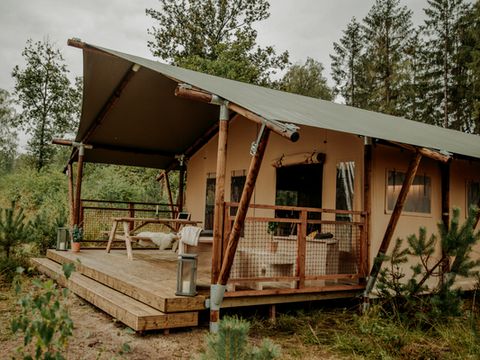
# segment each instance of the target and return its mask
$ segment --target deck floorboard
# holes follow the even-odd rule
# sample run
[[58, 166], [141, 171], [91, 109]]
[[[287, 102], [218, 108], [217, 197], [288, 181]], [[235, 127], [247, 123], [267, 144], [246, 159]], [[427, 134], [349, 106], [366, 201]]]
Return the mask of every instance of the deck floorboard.
[[163, 312], [173, 312], [199, 310], [205, 309], [205, 298], [204, 294], [208, 294], [208, 289], [210, 277], [209, 270], [199, 268], [198, 275], [198, 284], [201, 294], [204, 287], [204, 293], [193, 297], [183, 297], [175, 295], [176, 287], [176, 277], [177, 255], [170, 251], [138, 250], [134, 251], [134, 259], [128, 261], [125, 250], [113, 250], [108, 254], [101, 250], [82, 250], [78, 253], [63, 251], [50, 250], [46, 253], [48, 258], [61, 264], [68, 262], [76, 262], [77, 270], [82, 274]]

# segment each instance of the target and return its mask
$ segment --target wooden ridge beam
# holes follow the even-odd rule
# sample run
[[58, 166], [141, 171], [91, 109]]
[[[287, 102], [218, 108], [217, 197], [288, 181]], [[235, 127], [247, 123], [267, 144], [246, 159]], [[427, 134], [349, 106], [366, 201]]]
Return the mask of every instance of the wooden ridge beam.
[[[262, 125], [276, 133], [294, 142], [296, 142], [299, 138], [299, 134], [296, 128], [290, 127], [278, 121], [266, 119], [255, 113], [237, 104], [228, 101], [227, 105], [228, 109], [258, 124]], [[195, 89], [180, 85], [175, 89], [175, 95], [182, 98], [208, 103], [215, 103], [219, 98], [215, 95], [211, 94]]]
[[431, 159], [445, 163], [449, 162], [452, 158], [451, 156], [443, 154], [441, 152], [427, 148], [401, 143], [393, 141], [389, 141], [387, 142], [393, 145], [413, 152], [416, 153], [416, 152], [420, 153], [423, 157], [431, 158]]

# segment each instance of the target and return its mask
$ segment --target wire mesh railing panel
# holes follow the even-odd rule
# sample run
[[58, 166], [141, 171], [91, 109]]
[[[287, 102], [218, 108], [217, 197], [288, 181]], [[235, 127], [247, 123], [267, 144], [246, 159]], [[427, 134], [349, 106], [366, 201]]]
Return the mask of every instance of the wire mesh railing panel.
[[[323, 286], [340, 281], [348, 284], [363, 276], [362, 271], [362, 257], [365, 257], [364, 213], [351, 211], [351, 216], [346, 220], [323, 220], [324, 215], [328, 219], [335, 215], [335, 210], [309, 209], [271, 206], [254, 204], [250, 207], [273, 210], [286, 210], [295, 215], [288, 218], [279, 217], [276, 211], [274, 217], [247, 217], [240, 236], [230, 276], [230, 284], [234, 284], [252, 289], [261, 290], [282, 287], [298, 288]], [[228, 207], [238, 205], [226, 203], [226, 239], [235, 217]]]
[[306, 236], [306, 254], [305, 275], [308, 277], [313, 277], [325, 275], [344, 274], [355, 275], [359, 272], [360, 257], [361, 226], [355, 223], [333, 223], [327, 222], [315, 225], [319, 228]]
[[[147, 218], [156, 218], [160, 217], [167, 218], [172, 218], [172, 212], [166, 204], [145, 203], [113, 201], [89, 200], [82, 200], [81, 215], [81, 222], [84, 234], [84, 241], [90, 241], [107, 240], [109, 231], [111, 230], [113, 223], [113, 218], [118, 217]], [[168, 232], [169, 230], [164, 224], [147, 224], [138, 231], [163, 232]], [[116, 231], [123, 231], [121, 229]]]
[[275, 230], [272, 230], [271, 222], [265, 221], [258, 221], [251, 219], [247, 219], [244, 226], [243, 234], [240, 238], [232, 267], [231, 278], [236, 280], [245, 279], [270, 279], [290, 277], [294, 278], [295, 272], [297, 249], [297, 244], [296, 237], [281, 237], [275, 236]]

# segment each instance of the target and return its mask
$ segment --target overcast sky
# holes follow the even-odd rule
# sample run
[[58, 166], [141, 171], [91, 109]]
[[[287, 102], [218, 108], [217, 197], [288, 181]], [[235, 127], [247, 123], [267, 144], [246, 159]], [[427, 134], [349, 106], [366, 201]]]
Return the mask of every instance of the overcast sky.
[[[145, 14], [145, 8], [158, 7], [158, 0], [19, 0], [0, 0], [0, 87], [12, 91], [11, 71], [14, 65], [23, 63], [21, 53], [27, 39], [40, 40], [48, 36], [62, 51], [72, 73], [76, 75], [82, 75], [82, 59], [80, 50], [66, 46], [67, 38], [78, 37], [87, 42], [145, 57], [152, 57], [147, 47], [148, 34], [146, 30], [154, 24]], [[342, 31], [353, 15], [362, 20], [373, 3], [373, 0], [271, 0], [270, 18], [257, 26], [259, 34], [259, 43], [263, 45], [274, 45], [278, 51], [289, 50], [292, 61], [303, 61], [308, 55], [320, 61], [325, 65], [329, 78], [330, 66], [329, 55], [332, 51], [332, 43], [338, 40]], [[403, 0], [402, 2], [414, 11], [414, 22], [419, 23], [423, 18], [423, 9], [427, 0]]]
[[[149, 58], [152, 58], [147, 46], [148, 35], [146, 30], [154, 24], [145, 14], [145, 8], [158, 7], [158, 0], [0, 0], [0, 87], [12, 92], [13, 84], [11, 76], [12, 69], [16, 64], [23, 65], [21, 53], [27, 39], [40, 40], [47, 37], [60, 48], [73, 75], [78, 76], [82, 75], [82, 58], [80, 49], [68, 47], [65, 42], [71, 37], [77, 37], [86, 42]], [[258, 25], [258, 42], [262, 45], [274, 45], [278, 52], [289, 51], [292, 62], [304, 61], [308, 55], [322, 62], [326, 69], [326, 75], [330, 82], [330, 54], [333, 48], [332, 43], [340, 38], [342, 31], [353, 16], [360, 20], [366, 15], [374, 0], [270, 0], [270, 18]], [[422, 23], [426, 0], [402, 0], [414, 13], [414, 24]]]

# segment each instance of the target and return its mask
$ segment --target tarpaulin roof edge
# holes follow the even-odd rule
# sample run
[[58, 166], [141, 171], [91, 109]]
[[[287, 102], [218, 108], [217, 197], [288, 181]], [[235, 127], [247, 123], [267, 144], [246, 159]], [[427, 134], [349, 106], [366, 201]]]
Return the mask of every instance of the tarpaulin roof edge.
[[269, 119], [344, 132], [441, 150], [476, 158], [480, 158], [480, 136], [473, 135], [388, 115], [351, 107], [322, 100], [310, 98], [209, 75], [135, 56], [93, 45], [87, 46], [140, 65], [177, 81], [186, 83], [208, 92], [215, 94], [246, 108], [259, 115]]

